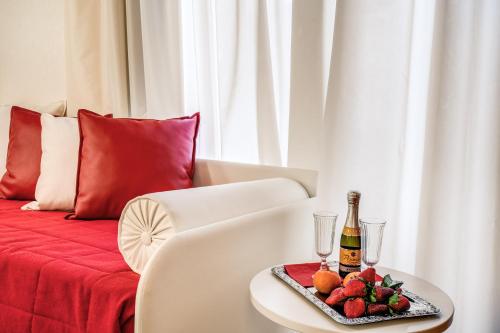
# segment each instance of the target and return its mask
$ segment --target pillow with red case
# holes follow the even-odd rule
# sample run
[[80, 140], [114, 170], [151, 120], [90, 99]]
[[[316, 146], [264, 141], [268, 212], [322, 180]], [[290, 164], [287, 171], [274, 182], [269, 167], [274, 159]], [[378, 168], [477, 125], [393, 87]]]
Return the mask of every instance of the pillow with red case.
[[34, 200], [37, 181], [40, 174], [41, 146], [41, 130], [40, 113], [16, 106], [12, 106], [11, 119], [9, 134], [9, 141], [7, 153], [6, 169], [7, 169], [0, 182], [0, 197], [7, 199], [24, 200]]
[[191, 116], [165, 120], [106, 118], [87, 110], [79, 110], [78, 115], [81, 139], [75, 213], [67, 217], [73, 219], [117, 219], [128, 201], [138, 196], [149, 193], [188, 188], [192, 187], [192, 180], [194, 173], [196, 139], [199, 126], [199, 112]]

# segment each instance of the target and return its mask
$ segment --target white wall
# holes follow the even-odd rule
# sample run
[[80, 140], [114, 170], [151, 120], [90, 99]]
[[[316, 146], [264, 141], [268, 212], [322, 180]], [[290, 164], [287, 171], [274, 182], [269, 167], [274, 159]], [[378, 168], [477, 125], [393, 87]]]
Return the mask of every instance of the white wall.
[[64, 0], [0, 0], [0, 104], [42, 104], [53, 101], [66, 99], [65, 83], [64, 40]]

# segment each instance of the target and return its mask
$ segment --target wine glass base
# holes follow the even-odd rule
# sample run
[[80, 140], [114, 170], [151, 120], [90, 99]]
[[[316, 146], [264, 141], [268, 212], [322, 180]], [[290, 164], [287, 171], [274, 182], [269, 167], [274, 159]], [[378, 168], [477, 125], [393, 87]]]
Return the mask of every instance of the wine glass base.
[[333, 271], [338, 272], [339, 268], [339, 262], [336, 260], [331, 260], [333, 261], [328, 261], [327, 263], [330, 271]]

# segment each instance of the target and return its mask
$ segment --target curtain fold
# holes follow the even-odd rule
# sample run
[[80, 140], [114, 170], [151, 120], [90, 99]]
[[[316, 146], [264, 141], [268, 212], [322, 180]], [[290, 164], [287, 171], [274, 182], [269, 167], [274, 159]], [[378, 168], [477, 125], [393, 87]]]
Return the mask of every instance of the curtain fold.
[[129, 91], [130, 106], [129, 113], [131, 117], [140, 118], [146, 115], [146, 93], [144, 69], [143, 49], [142, 44], [141, 10], [140, 1], [134, 0], [125, 0], [126, 10], [127, 54], [128, 65]]
[[[397, 1], [338, 1], [336, 8], [333, 49], [327, 97], [322, 126], [323, 131], [320, 148], [317, 153], [320, 157], [318, 198], [320, 207], [342, 211], [346, 206], [346, 193], [350, 190], [358, 190], [362, 193], [361, 204], [361, 216], [383, 217], [390, 221], [386, 228], [385, 244], [393, 244], [397, 243], [396, 229], [399, 183], [404, 145], [404, 130], [406, 118], [407, 89], [408, 85], [411, 26], [413, 10], [411, 1]], [[382, 252], [384, 262], [391, 263], [394, 259], [394, 249], [388, 248]]]
[[183, 74], [181, 10], [182, 1], [173, 0], [169, 1], [159, 0], [140, 0], [140, 7], [144, 74], [146, 114], [148, 118], [161, 118], [176, 117], [184, 115], [184, 93]]
[[[500, 271], [500, 227], [498, 218], [500, 174], [499, 155], [500, 145], [500, 5], [497, 1], [451, 1], [444, 3], [436, 3], [438, 10], [436, 21], [439, 44], [434, 44], [437, 49], [432, 70], [435, 74], [435, 90], [428, 113], [423, 176], [422, 205], [418, 222], [418, 235], [416, 273], [435, 282], [453, 297], [456, 306], [455, 329], [462, 332], [494, 332], [500, 330], [500, 321], [494, 309], [498, 308], [500, 292], [494, 275]], [[475, 305], [475, 290], [479, 285], [483, 292], [481, 302], [488, 305], [484, 308]]]
[[293, 167], [318, 169], [320, 156], [317, 151], [320, 144], [322, 121], [325, 97], [325, 90], [328, 80], [329, 61], [324, 63], [324, 59], [330, 57], [331, 43], [326, 33], [332, 33], [323, 22], [328, 22], [331, 27], [333, 23], [333, 16], [331, 12], [331, 8], [327, 6], [327, 1], [316, 1], [296, 0], [293, 4], [291, 53], [290, 80], [289, 130], [287, 157], [287, 165]]
[[99, 113], [112, 113], [118, 116], [128, 116], [129, 112], [126, 32], [125, 15], [125, 0], [113, 0], [107, 1], [89, 0], [87, 1], [65, 1], [65, 48], [67, 109], [68, 115], [75, 116], [79, 108], [87, 108]]
[[282, 165], [282, 158], [280, 148], [280, 144], [278, 118], [279, 117], [274, 90], [275, 85], [274, 80], [274, 74], [272, 68], [271, 48], [272, 48], [268, 16], [269, 12], [266, 0], [259, 0], [258, 4], [257, 33], [257, 38], [259, 42], [256, 58], [256, 70], [257, 74], [256, 83], [256, 119], [258, 150], [258, 161], [265, 164], [278, 165]]

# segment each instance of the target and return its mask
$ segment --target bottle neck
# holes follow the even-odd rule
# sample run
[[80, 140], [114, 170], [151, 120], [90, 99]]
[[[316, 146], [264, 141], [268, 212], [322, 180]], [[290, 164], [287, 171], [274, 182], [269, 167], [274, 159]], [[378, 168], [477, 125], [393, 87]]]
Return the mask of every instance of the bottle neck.
[[345, 226], [351, 228], [359, 228], [358, 211], [358, 205], [353, 203], [349, 203], [348, 208], [348, 212], [347, 214]]

